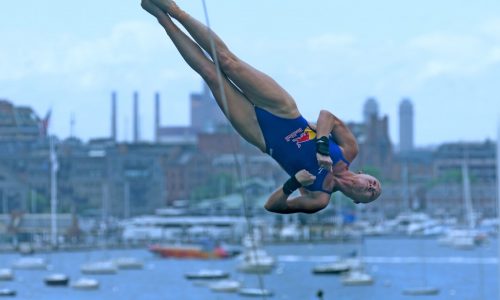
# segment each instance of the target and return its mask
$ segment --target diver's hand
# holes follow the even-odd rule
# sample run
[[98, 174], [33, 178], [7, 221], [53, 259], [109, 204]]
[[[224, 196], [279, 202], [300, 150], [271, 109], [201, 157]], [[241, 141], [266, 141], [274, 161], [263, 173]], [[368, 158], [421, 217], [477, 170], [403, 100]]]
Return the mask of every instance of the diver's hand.
[[321, 153], [316, 153], [316, 155], [319, 167], [325, 169], [330, 172], [332, 171], [333, 167], [333, 162], [330, 156], [319, 154]]
[[307, 186], [312, 184], [315, 181], [316, 177], [304, 169], [302, 169], [295, 174], [295, 177], [299, 183], [303, 186]]

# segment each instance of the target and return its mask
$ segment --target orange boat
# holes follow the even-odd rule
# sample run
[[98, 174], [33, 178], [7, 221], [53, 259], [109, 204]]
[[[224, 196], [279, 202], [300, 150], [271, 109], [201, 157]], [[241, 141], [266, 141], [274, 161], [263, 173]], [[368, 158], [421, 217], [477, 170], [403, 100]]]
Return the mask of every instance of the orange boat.
[[231, 256], [229, 252], [219, 246], [216, 246], [211, 249], [206, 249], [205, 247], [198, 245], [166, 245], [156, 244], [150, 246], [149, 250], [155, 254], [165, 258], [187, 258], [206, 259], [210, 259], [227, 258]]

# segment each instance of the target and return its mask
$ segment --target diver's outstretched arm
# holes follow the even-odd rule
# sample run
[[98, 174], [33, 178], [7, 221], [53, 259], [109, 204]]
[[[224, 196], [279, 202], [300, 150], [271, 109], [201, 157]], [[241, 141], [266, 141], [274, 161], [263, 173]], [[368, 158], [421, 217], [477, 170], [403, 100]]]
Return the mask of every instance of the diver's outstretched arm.
[[[288, 182], [271, 194], [265, 205], [265, 209], [271, 212], [283, 214], [288, 214], [301, 212], [304, 213], [314, 213], [326, 207], [330, 200], [330, 195], [324, 192], [318, 191], [300, 193], [303, 195], [289, 199], [289, 193], [293, 192], [288, 188]], [[316, 178], [315, 176], [311, 174], [306, 170], [301, 170], [294, 175], [296, 183], [301, 186], [306, 186], [312, 184]], [[294, 189], [298, 187], [296, 186], [291, 188]]]

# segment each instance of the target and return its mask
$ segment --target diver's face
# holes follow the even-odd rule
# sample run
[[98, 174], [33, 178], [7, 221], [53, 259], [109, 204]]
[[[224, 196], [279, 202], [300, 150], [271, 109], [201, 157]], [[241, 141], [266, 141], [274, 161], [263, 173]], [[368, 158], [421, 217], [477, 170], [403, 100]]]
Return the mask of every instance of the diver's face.
[[370, 175], [366, 174], [355, 174], [355, 180], [353, 181], [352, 192], [349, 196], [356, 203], [368, 203], [373, 201], [379, 197], [381, 193], [381, 186], [379, 181], [374, 177]]

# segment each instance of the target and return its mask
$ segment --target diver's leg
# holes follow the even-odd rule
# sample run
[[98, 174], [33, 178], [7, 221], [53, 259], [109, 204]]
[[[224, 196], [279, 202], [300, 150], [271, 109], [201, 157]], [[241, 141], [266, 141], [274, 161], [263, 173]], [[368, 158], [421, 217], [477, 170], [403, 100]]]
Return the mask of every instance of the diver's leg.
[[215, 65], [203, 52], [201, 48], [174, 24], [169, 16], [162, 11], [149, 0], [142, 0], [141, 4], [143, 8], [157, 18], [160, 24], [161, 24], [179, 52], [190, 67], [198, 73], [205, 81], [211, 90], [218, 104], [233, 126], [243, 138], [264, 152], [266, 148], [262, 132], [259, 126], [253, 105], [245, 97], [227, 78], [223, 78], [222, 83], [227, 100], [227, 112], [223, 102]]
[[279, 116], [287, 118], [296, 118], [299, 114], [296, 104], [292, 97], [273, 79], [264, 73], [254, 68], [240, 59], [230, 51], [223, 41], [212, 31], [206, 26], [178, 7], [174, 1], [170, 0], [151, 0], [166, 13], [178, 20], [200, 46], [211, 56], [213, 55], [210, 43], [212, 38], [214, 42], [218, 60], [223, 73], [243, 92], [252, 103], [273, 113]]

